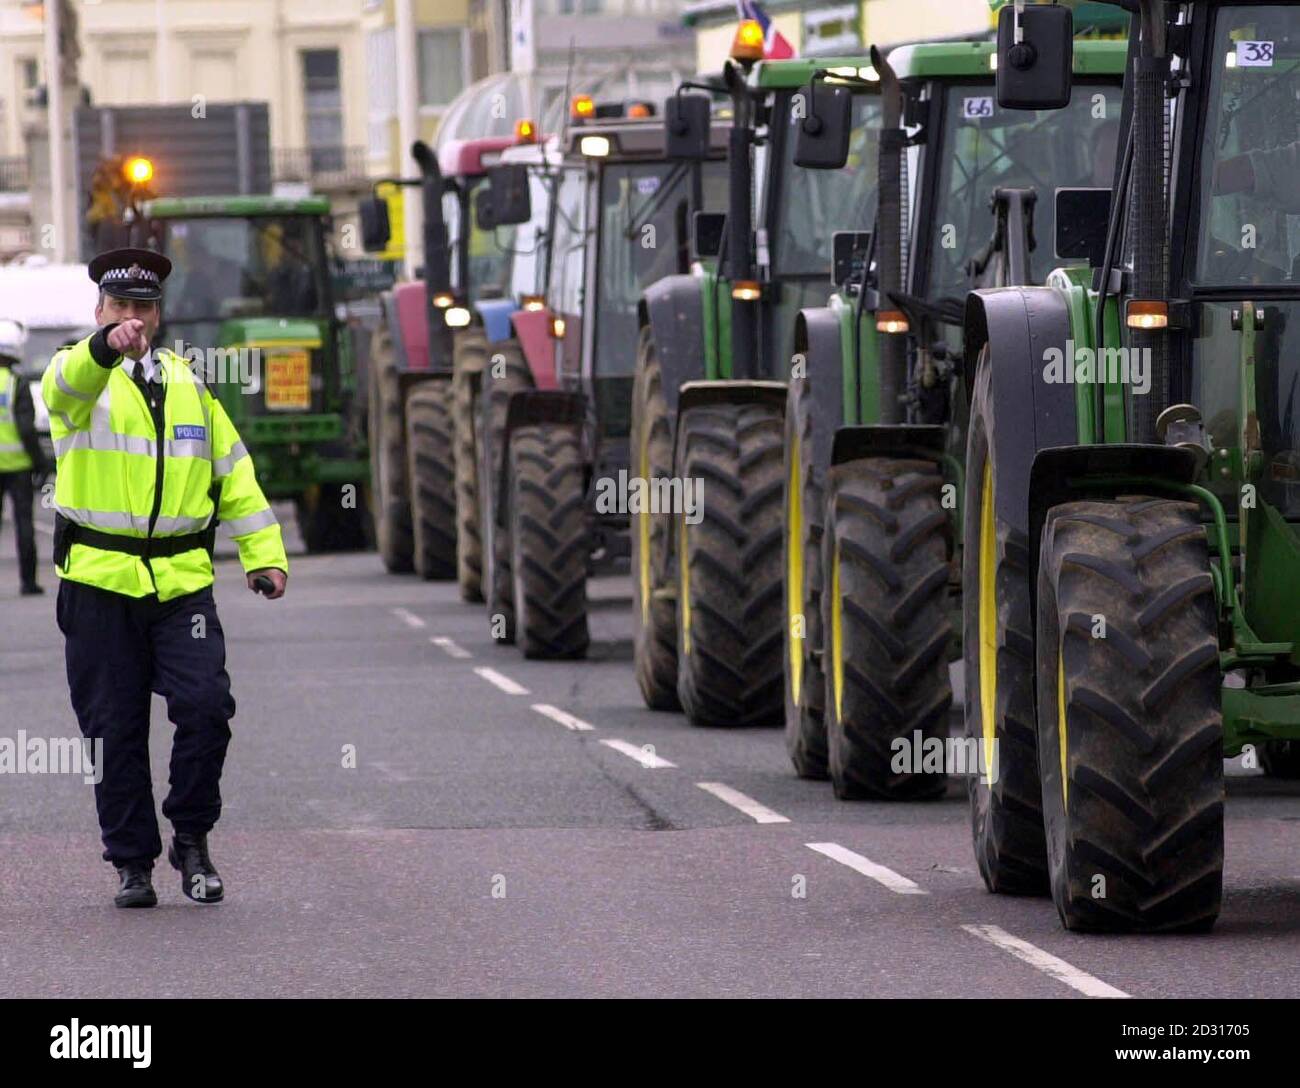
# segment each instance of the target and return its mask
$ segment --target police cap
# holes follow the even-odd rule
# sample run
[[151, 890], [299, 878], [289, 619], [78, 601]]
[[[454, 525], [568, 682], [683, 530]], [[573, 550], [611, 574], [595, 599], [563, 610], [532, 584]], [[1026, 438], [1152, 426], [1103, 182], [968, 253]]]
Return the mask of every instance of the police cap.
[[164, 255], [150, 250], [134, 248], [122, 248], [99, 254], [89, 263], [89, 275], [102, 291], [114, 297], [144, 301], [156, 301], [162, 298], [162, 284], [173, 269], [171, 263]]

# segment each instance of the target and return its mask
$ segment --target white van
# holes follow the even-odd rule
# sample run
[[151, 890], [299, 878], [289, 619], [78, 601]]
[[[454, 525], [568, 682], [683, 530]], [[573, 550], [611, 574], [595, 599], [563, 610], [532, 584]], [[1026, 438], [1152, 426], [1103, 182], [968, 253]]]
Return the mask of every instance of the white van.
[[49, 431], [48, 414], [39, 392], [40, 379], [50, 359], [62, 346], [80, 340], [95, 330], [94, 312], [98, 299], [98, 289], [90, 279], [86, 264], [51, 264], [37, 256], [0, 267], [0, 317], [20, 321], [27, 329], [27, 341], [19, 373], [30, 379], [35, 404], [37, 429], [45, 437]]

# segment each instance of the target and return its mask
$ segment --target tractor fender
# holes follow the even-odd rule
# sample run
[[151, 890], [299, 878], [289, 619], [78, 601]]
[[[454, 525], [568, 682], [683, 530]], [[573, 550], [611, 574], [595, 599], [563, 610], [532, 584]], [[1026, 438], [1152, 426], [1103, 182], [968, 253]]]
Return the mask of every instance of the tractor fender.
[[550, 316], [545, 310], [518, 310], [512, 314], [510, 319], [535, 385], [538, 390], [552, 390], [557, 388], [555, 358], [555, 341], [550, 334]]
[[1147, 476], [1177, 484], [1194, 484], [1198, 475], [1198, 460], [1191, 450], [1173, 446], [1133, 443], [1073, 445], [1040, 449], [1035, 454], [1030, 473], [1030, 493], [1028, 517], [1029, 540], [1034, 544], [1029, 548], [1030, 592], [1036, 598], [1039, 555], [1038, 541], [1049, 510], [1060, 503], [1089, 499], [1112, 499], [1121, 494], [1135, 494], [1134, 485], [1114, 483], [1118, 477]]
[[439, 369], [431, 366], [428, 323], [425, 316], [426, 296], [423, 281], [413, 281], [395, 285], [392, 292], [391, 327], [394, 343], [401, 346], [401, 364], [403, 370], [418, 370]]
[[844, 426], [834, 430], [830, 464], [834, 465], [869, 457], [902, 457], [941, 461], [944, 455], [947, 438], [947, 428], [942, 425], [904, 424], [876, 424], [872, 425]]
[[813, 426], [812, 456], [814, 465], [822, 472], [832, 463], [832, 450], [837, 425], [844, 419], [843, 373], [844, 361], [843, 329], [840, 317], [828, 307], [802, 309], [796, 317], [794, 333], [794, 355], [803, 357], [807, 384], [815, 420], [825, 424]]
[[661, 373], [662, 387], [669, 419], [674, 421], [679, 414], [678, 401], [680, 388], [687, 383], [703, 378], [705, 374], [704, 313], [700, 278], [684, 274], [668, 276], [647, 287], [639, 306], [641, 325], [650, 325]]
[[542, 424], [573, 427], [580, 430], [584, 427], [587, 415], [586, 397], [580, 392], [556, 390], [522, 390], [511, 395], [506, 413], [497, 494], [503, 498], [496, 506], [498, 524], [504, 526], [505, 508], [504, 498], [508, 493], [510, 443], [514, 432], [524, 426]]
[[1065, 354], [1071, 331], [1068, 309], [1061, 293], [1047, 287], [1006, 287], [971, 292], [967, 297], [964, 326], [964, 374], [968, 398], [973, 391], [976, 361], [987, 343], [992, 367], [992, 403], [994, 418], [1003, 422], [995, 428], [993, 454], [999, 475], [994, 500], [998, 516], [1017, 530], [1028, 533], [1031, 466], [1038, 450], [1077, 444], [1076, 385], [1043, 380], [1047, 351], [1053, 347]]

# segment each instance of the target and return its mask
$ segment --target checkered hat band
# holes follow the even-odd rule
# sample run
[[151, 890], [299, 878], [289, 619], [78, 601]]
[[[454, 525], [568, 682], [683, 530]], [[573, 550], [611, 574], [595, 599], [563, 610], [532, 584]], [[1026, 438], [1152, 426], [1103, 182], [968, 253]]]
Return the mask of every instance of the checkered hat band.
[[123, 269], [112, 269], [105, 272], [100, 281], [101, 284], [127, 280], [138, 280], [142, 279], [154, 283], [159, 283], [159, 277], [155, 272], [136, 266]]

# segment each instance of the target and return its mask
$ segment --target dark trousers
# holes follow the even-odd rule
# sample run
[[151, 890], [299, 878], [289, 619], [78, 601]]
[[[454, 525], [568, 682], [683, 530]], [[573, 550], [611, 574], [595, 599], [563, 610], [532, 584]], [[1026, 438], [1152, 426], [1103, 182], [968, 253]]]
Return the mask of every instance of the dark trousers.
[[66, 664], [72, 703], [84, 737], [102, 741], [102, 779], [94, 788], [106, 859], [118, 866], [128, 861], [152, 862], [162, 851], [150, 777], [149, 742], [151, 692], [164, 696], [175, 731], [170, 764], [170, 789], [161, 810], [177, 831], [205, 835], [217, 822], [222, 808], [219, 787], [235, 706], [225, 665], [225, 642], [210, 588], [160, 604], [156, 597], [136, 599], [66, 580], [59, 584], [57, 622], [66, 639]]
[[34, 490], [30, 470], [10, 473], [0, 473], [0, 522], [3, 516], [3, 502], [6, 492], [10, 495], [14, 515], [20, 576], [23, 588], [35, 585], [37, 576], [37, 559], [33, 521]]

